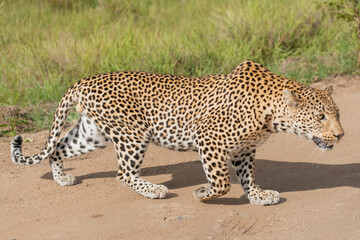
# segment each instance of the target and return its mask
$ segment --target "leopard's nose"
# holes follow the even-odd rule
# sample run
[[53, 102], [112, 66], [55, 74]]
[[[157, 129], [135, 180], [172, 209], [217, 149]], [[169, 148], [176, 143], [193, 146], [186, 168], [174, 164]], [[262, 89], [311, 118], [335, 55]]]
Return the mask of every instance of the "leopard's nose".
[[343, 131], [342, 133], [334, 134], [333, 133], [334, 138], [335, 136], [339, 141], [344, 135]]

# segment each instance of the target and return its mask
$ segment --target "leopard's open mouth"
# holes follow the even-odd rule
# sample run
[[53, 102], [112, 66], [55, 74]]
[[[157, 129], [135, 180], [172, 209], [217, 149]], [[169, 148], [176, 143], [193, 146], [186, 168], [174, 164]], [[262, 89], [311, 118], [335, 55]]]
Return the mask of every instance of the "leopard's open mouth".
[[334, 144], [325, 142], [319, 138], [317, 137], [313, 137], [312, 139], [314, 142], [320, 149], [325, 150], [331, 150], [333, 148]]

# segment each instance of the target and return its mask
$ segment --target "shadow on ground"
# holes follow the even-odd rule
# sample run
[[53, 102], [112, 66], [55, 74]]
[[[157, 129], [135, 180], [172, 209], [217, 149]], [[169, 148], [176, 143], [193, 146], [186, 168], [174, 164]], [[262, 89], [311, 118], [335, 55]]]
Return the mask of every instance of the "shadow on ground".
[[[345, 186], [357, 188], [360, 188], [360, 164], [350, 164], [336, 165], [318, 164], [299, 162], [284, 162], [258, 159], [256, 162], [256, 182], [264, 189], [273, 189], [281, 192], [302, 191], [320, 189], [341, 187]], [[146, 167], [141, 170], [141, 175], [146, 177], [155, 175], [172, 174], [171, 180], [160, 183], [165, 185], [170, 189], [177, 189], [206, 183], [205, 174], [199, 160], [181, 163], [154, 167]], [[102, 172], [92, 173], [80, 176], [76, 176], [79, 183], [86, 179], [107, 178], [115, 178], [117, 171]], [[48, 172], [41, 177], [44, 179], [52, 179], [52, 173]], [[232, 173], [232, 184], [239, 183]], [[71, 172], [71, 169], [66, 170]]]

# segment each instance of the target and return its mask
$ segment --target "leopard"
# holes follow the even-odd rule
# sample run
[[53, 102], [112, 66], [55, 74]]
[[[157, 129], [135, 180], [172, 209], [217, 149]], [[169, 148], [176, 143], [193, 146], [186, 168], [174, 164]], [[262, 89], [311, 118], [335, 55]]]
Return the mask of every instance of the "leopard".
[[[120, 71], [90, 76], [79, 81], [69, 88], [58, 104], [49, 135], [41, 152], [31, 156], [23, 156], [22, 151], [22, 136], [16, 135], [11, 142], [11, 156], [14, 163], [26, 165], [36, 165], [48, 157], [54, 179], [60, 186], [68, 186], [76, 184], [76, 177], [64, 171], [63, 160], [75, 156], [81, 155], [108, 146], [111, 142], [115, 148], [118, 165], [116, 176], [117, 180], [137, 193], [152, 199], [165, 198], [169, 191], [166, 186], [149, 182], [141, 178], [140, 171], [147, 148], [151, 142], [176, 151], [193, 151], [198, 152], [208, 184], [195, 190], [193, 194], [198, 201], [205, 201], [222, 196], [228, 192], [231, 186], [229, 165], [233, 166], [235, 174], [251, 204], [258, 205], [272, 205], [280, 202], [280, 193], [274, 190], [263, 190], [255, 182], [255, 152], [273, 133], [284, 132], [291, 133], [314, 142], [317, 148], [326, 151], [332, 149], [345, 134], [340, 122], [339, 109], [332, 98], [333, 86], [329, 86], [324, 89], [317, 89], [291, 79], [274, 74], [262, 65], [253, 61], [244, 61], [228, 74], [195, 77], [170, 75], [135, 71]], [[79, 121], [69, 133], [60, 138], [69, 111], [75, 108], [80, 114]]]

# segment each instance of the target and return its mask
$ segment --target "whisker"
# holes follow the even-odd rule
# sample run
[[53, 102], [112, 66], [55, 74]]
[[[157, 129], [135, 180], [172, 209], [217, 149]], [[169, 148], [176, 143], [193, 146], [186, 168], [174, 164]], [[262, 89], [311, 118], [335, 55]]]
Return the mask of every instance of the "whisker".
[[348, 152], [354, 152], [349, 146], [348, 142], [344, 139], [342, 139], [342, 141], [338, 144], [341, 145], [342, 145], [346, 147]]
[[344, 146], [348, 149], [346, 150], [352, 151], [348, 145], [347, 141], [345, 138], [341, 140], [343, 141], [340, 142], [340, 144], [344, 143]]
[[308, 162], [313, 156], [314, 154], [318, 148], [319, 147], [315, 147], [313, 151], [307, 159], [306, 161]]
[[315, 163], [318, 168], [318, 161], [316, 160], [318, 160], [321, 153], [321, 150], [318, 148], [316, 148], [315, 153], [315, 157], [312, 164], [315, 165]]

